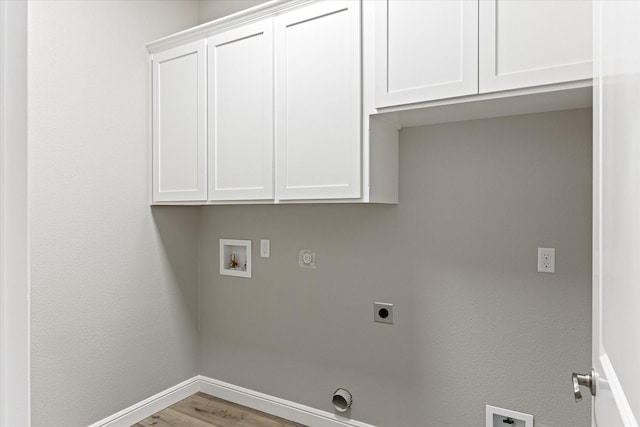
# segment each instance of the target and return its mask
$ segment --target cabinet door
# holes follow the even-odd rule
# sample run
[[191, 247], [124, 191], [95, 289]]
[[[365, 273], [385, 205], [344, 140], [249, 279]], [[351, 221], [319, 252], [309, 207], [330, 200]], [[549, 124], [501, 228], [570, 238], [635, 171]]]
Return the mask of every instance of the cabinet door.
[[478, 1], [460, 0], [424, 1], [406, 0], [384, 0], [376, 2], [376, 37], [375, 44], [376, 80], [375, 103], [376, 108], [475, 94], [478, 90], [477, 80], [478, 58]]
[[252, 200], [273, 198], [273, 48], [272, 21], [268, 20], [213, 36], [208, 40], [209, 124], [209, 200]]
[[278, 16], [275, 21], [276, 35], [276, 199], [323, 199], [356, 198], [361, 196], [361, 168], [360, 45], [360, 2], [347, 0], [321, 2]]
[[205, 48], [206, 41], [202, 40], [155, 54], [152, 59], [153, 81], [153, 202], [202, 201], [206, 200], [206, 135]]
[[591, 78], [592, 46], [592, 2], [587, 0], [560, 1], [556, 0], [480, 0], [480, 93], [571, 81]]

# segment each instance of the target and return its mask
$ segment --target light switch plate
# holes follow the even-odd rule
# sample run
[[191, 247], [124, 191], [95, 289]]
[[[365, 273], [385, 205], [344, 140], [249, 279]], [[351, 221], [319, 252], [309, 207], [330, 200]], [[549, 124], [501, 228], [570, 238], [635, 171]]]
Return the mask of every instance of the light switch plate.
[[270, 258], [270, 240], [266, 239], [261, 239], [260, 242], [260, 256], [263, 258]]

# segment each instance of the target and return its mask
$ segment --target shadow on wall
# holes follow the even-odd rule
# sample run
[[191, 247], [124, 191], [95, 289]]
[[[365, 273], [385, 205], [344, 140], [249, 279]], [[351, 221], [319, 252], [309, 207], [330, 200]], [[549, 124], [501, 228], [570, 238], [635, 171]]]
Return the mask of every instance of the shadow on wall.
[[198, 226], [201, 208], [193, 206], [153, 206], [151, 210], [155, 225], [161, 240], [168, 263], [165, 277], [170, 277], [172, 282], [177, 283], [189, 311], [193, 324], [197, 327], [198, 311], [198, 276], [197, 272], [198, 246]]

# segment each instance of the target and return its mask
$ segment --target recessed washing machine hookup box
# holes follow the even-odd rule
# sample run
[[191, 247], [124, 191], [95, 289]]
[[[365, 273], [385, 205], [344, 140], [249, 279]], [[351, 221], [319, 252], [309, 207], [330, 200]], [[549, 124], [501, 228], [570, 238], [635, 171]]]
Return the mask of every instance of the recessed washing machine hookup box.
[[252, 278], [251, 240], [220, 239], [220, 274], [224, 275], [248, 278]]
[[489, 405], [486, 405], [486, 427], [534, 427], [533, 419], [532, 415], [514, 411]]

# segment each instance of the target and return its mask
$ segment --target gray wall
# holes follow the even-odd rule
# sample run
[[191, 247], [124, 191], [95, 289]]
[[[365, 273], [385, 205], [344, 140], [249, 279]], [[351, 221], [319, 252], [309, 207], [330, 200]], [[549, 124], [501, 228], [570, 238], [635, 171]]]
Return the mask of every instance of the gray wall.
[[193, 1], [162, 1], [29, 1], [28, 35], [29, 39], [29, 154], [32, 303], [31, 307], [32, 395], [32, 417], [34, 426], [83, 426], [104, 418], [197, 374], [197, 228], [198, 208], [177, 208], [149, 209], [147, 180], [150, 142], [149, 121], [149, 66], [145, 43], [197, 24], [197, 2]]
[[[350, 415], [355, 419], [380, 426], [483, 426], [485, 403], [534, 414], [538, 426], [590, 426], [589, 402], [574, 404], [569, 378], [572, 371], [586, 371], [590, 368], [591, 238], [591, 110], [583, 109], [404, 129], [401, 133], [399, 206], [352, 205], [222, 206], [202, 208], [200, 223], [200, 260], [201, 374], [331, 412], [330, 395], [339, 385], [353, 391], [355, 403]], [[254, 240], [253, 280], [218, 275], [218, 241], [222, 237]], [[538, 246], [557, 248], [557, 274], [536, 273], [536, 259]], [[373, 301], [395, 303], [395, 325], [373, 323]], [[313, 249], [317, 254], [317, 270], [301, 269], [296, 259], [299, 249]], [[272, 253], [269, 259], [259, 258], [258, 243], [260, 238], [271, 238]]]
[[268, 0], [198, 0], [198, 19], [200, 23], [204, 23], [260, 4], [265, 2]]

